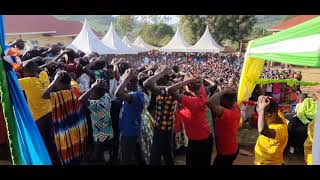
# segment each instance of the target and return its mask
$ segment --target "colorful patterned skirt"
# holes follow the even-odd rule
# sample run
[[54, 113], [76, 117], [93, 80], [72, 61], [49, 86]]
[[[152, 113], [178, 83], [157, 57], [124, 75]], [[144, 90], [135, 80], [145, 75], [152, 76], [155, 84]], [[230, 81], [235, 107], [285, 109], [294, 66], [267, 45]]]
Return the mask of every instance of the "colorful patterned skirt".
[[141, 127], [142, 125], [140, 140], [142, 157], [145, 163], [148, 164], [149, 164], [151, 150], [153, 137], [154, 131], [154, 125], [155, 123], [151, 115], [147, 109], [143, 109], [145, 110], [142, 113], [142, 118]]
[[58, 92], [54, 92], [50, 94], [50, 97], [52, 105], [52, 117], [53, 123], [55, 144], [59, 155], [60, 160], [62, 164], [80, 164], [81, 161], [87, 150], [86, 146], [88, 138], [88, 132], [87, 121], [84, 114], [81, 110], [79, 102], [74, 94], [69, 90], [63, 90]]

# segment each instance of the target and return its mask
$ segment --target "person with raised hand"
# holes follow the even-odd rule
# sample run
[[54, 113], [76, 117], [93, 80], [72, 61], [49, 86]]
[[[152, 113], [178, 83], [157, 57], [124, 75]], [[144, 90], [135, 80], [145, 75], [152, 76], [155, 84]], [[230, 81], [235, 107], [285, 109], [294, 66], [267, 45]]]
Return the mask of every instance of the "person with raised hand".
[[[206, 119], [206, 108], [207, 96], [203, 82], [203, 78], [199, 76], [195, 78], [187, 78], [186, 80], [168, 87], [167, 88], [168, 93], [172, 95], [180, 104], [181, 102], [181, 108], [186, 109], [180, 113], [187, 113], [183, 115], [191, 118], [184, 118], [183, 122], [185, 126], [188, 139], [188, 144], [186, 158], [186, 165], [211, 165], [211, 160], [213, 141], [212, 133], [209, 127], [208, 123]], [[190, 95], [184, 95], [178, 90], [182, 88], [187, 85], [189, 94]]]
[[258, 114], [258, 130], [259, 134], [255, 148], [255, 165], [284, 165], [283, 153], [288, 141], [288, 126], [285, 118], [281, 112], [279, 111], [277, 103], [273, 102], [271, 97], [267, 96], [259, 96], [257, 104], [256, 110]]
[[123, 101], [124, 101], [122, 109], [121, 117], [119, 122], [120, 138], [120, 159], [121, 163], [126, 165], [140, 163], [142, 162], [141, 151], [140, 146], [138, 141], [141, 131], [141, 115], [144, 108], [144, 94], [138, 90], [138, 79], [136, 71], [131, 68], [126, 71], [124, 75], [124, 79], [118, 87], [116, 91], [116, 96]]
[[57, 164], [59, 162], [57, 153], [54, 142], [52, 124], [52, 108], [50, 100], [41, 98], [42, 93], [47, 89], [50, 84], [48, 74], [40, 68], [38, 66], [35, 61], [31, 60], [23, 61], [21, 70], [23, 78], [18, 80], [21, 88], [24, 92], [26, 97], [27, 102], [33, 118], [40, 132], [45, 144], [53, 164]]
[[237, 92], [230, 89], [226, 89], [222, 91], [211, 96], [207, 103], [207, 105], [211, 111], [212, 117], [214, 121], [215, 126], [215, 141], [217, 149], [217, 155], [214, 161], [213, 165], [232, 165], [234, 161], [237, 157], [239, 152], [239, 147], [237, 137], [238, 130], [240, 125], [240, 120], [241, 116], [240, 109], [236, 102], [236, 96]]
[[151, 150], [150, 165], [161, 165], [161, 158], [163, 155], [166, 165], [174, 165], [173, 150], [173, 135], [174, 115], [175, 107], [176, 103], [173, 97], [167, 92], [166, 87], [171, 86], [170, 79], [170, 74], [172, 73], [172, 69], [168, 67], [163, 67], [156, 70], [155, 74], [149, 78], [143, 83], [144, 87], [152, 92], [156, 97], [156, 107], [155, 118], [156, 124], [154, 132], [153, 141]]
[[93, 137], [94, 142], [93, 159], [98, 162], [104, 162], [109, 161], [104, 158], [104, 155], [107, 150], [111, 158], [111, 144], [113, 137], [113, 133], [111, 117], [110, 113], [111, 105], [111, 97], [109, 93], [109, 86], [107, 81], [101, 80], [96, 80], [96, 81], [89, 90], [82, 95], [79, 100], [83, 105], [87, 105], [89, 110], [92, 123]]
[[87, 150], [88, 130], [87, 123], [87, 119], [86, 119], [80, 103], [77, 98], [75, 94], [72, 92], [71, 79], [70, 75], [65, 71], [60, 70], [55, 75], [54, 79], [48, 87], [43, 93], [42, 98], [46, 99], [50, 99], [52, 108], [52, 119], [54, 136], [56, 148], [58, 152], [59, 158], [61, 164], [68, 164], [79, 165], [82, 161]]

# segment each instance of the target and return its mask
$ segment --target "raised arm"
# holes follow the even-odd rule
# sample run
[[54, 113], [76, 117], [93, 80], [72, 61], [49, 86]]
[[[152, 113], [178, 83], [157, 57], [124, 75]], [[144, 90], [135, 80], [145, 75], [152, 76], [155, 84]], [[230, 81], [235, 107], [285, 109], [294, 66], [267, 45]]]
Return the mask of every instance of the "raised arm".
[[209, 79], [205, 78], [204, 81], [205, 81], [211, 85], [212, 86], [216, 85], [216, 82], [213, 81]]
[[51, 61], [50, 61], [47, 63], [39, 67], [41, 68], [43, 68], [41, 69], [45, 68], [51, 64], [56, 63], [61, 57], [67, 53], [66, 49], [65, 51], [62, 52]]
[[161, 72], [152, 76], [146, 80], [143, 84], [145, 88], [149, 90], [156, 95], [159, 94], [160, 94], [161, 89], [160, 88], [157, 84], [156, 86], [156, 82], [160, 79], [166, 75], [169, 75], [171, 72], [172, 71], [171, 68], [165, 67]]
[[89, 90], [84, 93], [84, 94], [79, 97], [79, 101], [84, 104], [89, 100], [92, 94], [93, 93], [94, 93], [101, 84], [105, 82], [105, 81], [98, 79], [100, 80], [96, 80], [96, 81]]
[[116, 60], [118, 59], [113, 59], [111, 63], [112, 66], [113, 64], [113, 69], [115, 77], [115, 78], [118, 82], [120, 79], [120, 73], [119, 66], [122, 61], [120, 60], [122, 59]]
[[182, 94], [177, 90], [191, 83], [195, 83], [196, 81], [196, 79], [189, 79], [184, 81], [183, 81], [176, 84], [174, 84], [166, 88], [167, 92], [173, 96], [173, 98], [180, 102], [181, 102], [181, 101], [183, 94]]
[[122, 100], [125, 101], [131, 102], [132, 100], [132, 96], [130, 96], [126, 91], [125, 93], [125, 89], [130, 80], [134, 78], [136, 75], [134, 74], [134, 70], [130, 68], [130, 69], [127, 70], [125, 74], [125, 78], [122, 82], [118, 87], [115, 92], [116, 96]]
[[95, 78], [94, 70], [93, 72], [92, 70], [90, 69], [94, 66], [95, 62], [94, 60], [93, 62], [91, 62], [88, 64], [83, 68], [84, 72], [90, 76], [91, 78]]
[[266, 107], [270, 104], [270, 98], [266, 96], [260, 96], [258, 99], [257, 105], [258, 119], [258, 132], [263, 135], [270, 138], [274, 138], [276, 137], [276, 133], [275, 130], [269, 128], [265, 120], [264, 114], [265, 116], [265, 111]]
[[62, 79], [63, 75], [63, 73], [67, 73], [64, 71], [58, 71], [56, 74], [54, 79], [48, 87], [44, 92], [42, 95], [42, 98], [45, 99], [50, 99], [50, 93], [53, 92], [58, 82]]
[[223, 91], [221, 92], [219, 92], [210, 97], [210, 98], [207, 102], [206, 104], [209, 108], [210, 109], [213, 116], [216, 117], [221, 117], [223, 113], [223, 107], [220, 106], [220, 100], [221, 96], [222, 96], [226, 93]]

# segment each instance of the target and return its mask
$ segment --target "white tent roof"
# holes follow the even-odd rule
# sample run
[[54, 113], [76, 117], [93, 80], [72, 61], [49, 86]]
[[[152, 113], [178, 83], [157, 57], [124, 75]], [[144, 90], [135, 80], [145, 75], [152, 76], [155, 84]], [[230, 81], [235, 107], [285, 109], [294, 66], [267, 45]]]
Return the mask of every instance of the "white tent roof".
[[137, 54], [138, 52], [133, 49], [132, 49], [124, 44], [121, 40], [120, 38], [115, 31], [114, 28], [113, 24], [111, 23], [110, 27], [106, 35], [105, 35], [101, 41], [103, 42], [103, 44], [114, 50], [115, 50], [115, 54]]
[[99, 54], [112, 54], [115, 52], [114, 51], [103, 44], [100, 40], [93, 32], [90, 28], [88, 23], [86, 19], [85, 20], [85, 21], [81, 31], [78, 35], [68, 47], [76, 51], [80, 50], [86, 54], [89, 54], [95, 52]]
[[141, 48], [146, 50], [144, 52], [155, 50], [159, 50], [159, 48], [148, 44], [144, 42], [140, 35], [136, 38], [136, 39], [133, 44], [136, 46], [140, 47]]
[[224, 50], [224, 48], [216, 43], [216, 42], [211, 35], [209, 31], [209, 27], [207, 26], [205, 31], [201, 38], [199, 40], [195, 45], [190, 47], [189, 50], [191, 52], [214, 52], [216, 53]]
[[161, 48], [160, 47], [160, 51], [175, 52], [187, 52], [189, 47], [191, 46], [191, 45], [187, 43], [185, 39], [183, 37], [179, 28], [178, 26], [176, 33], [167, 45]]
[[127, 37], [128, 36], [124, 36], [122, 41], [124, 44], [132, 49], [133, 49], [138, 52], [145, 52], [148, 51], [144, 48], [139, 47], [133, 44]]

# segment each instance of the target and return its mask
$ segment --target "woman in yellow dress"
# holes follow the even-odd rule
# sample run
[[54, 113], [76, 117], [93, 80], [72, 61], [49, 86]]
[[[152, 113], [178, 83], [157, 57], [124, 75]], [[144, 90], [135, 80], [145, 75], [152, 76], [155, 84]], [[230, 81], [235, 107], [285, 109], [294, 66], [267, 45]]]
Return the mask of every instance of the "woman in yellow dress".
[[255, 148], [255, 165], [283, 165], [284, 163], [283, 157], [283, 153], [288, 141], [288, 127], [285, 119], [282, 113], [278, 109], [278, 105], [274, 102], [270, 100], [273, 98], [266, 96], [259, 96], [257, 103], [257, 107], [256, 109], [258, 113], [258, 126], [259, 136]]

